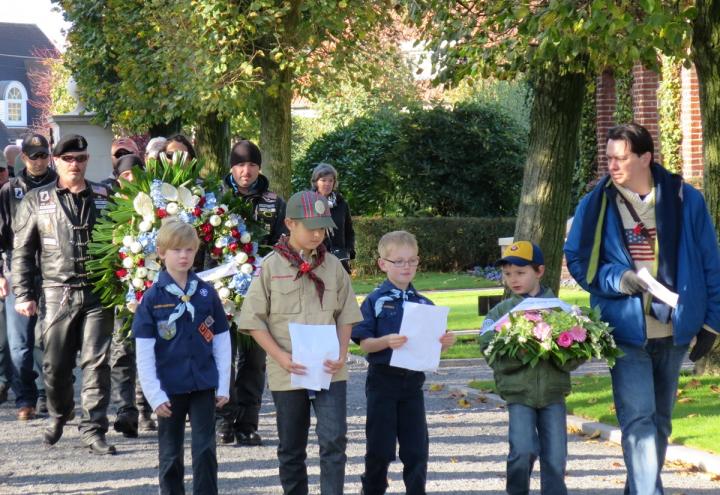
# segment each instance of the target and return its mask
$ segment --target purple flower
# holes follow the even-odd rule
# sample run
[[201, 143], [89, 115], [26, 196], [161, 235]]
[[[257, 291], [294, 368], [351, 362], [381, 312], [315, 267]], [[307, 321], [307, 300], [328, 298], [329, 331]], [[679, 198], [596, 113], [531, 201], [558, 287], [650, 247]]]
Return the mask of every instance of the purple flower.
[[524, 313], [524, 315], [525, 319], [529, 321], [536, 322], [541, 322], [543, 321], [542, 317], [540, 313], [536, 311], [528, 311]]
[[544, 341], [550, 338], [552, 334], [552, 329], [548, 323], [541, 321], [534, 327], [533, 332], [533, 336], [540, 341]]
[[569, 332], [563, 332], [557, 337], [556, 341], [560, 347], [567, 348], [571, 346], [572, 345], [574, 340], [572, 334]]
[[587, 337], [587, 331], [583, 328], [579, 326], [573, 326], [568, 332], [572, 337], [574, 341], [579, 342], [584, 342]]

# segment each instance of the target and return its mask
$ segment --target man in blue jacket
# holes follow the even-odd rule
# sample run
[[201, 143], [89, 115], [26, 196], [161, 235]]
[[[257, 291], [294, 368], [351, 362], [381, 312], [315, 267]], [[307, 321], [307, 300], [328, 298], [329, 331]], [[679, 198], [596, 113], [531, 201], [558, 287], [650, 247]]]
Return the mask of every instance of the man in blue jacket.
[[[702, 196], [698, 191], [653, 161], [653, 141], [647, 130], [635, 123], [610, 128], [607, 141], [608, 175], [579, 203], [564, 250], [569, 270], [578, 283], [590, 293], [591, 305], [601, 307], [603, 319], [613, 326], [615, 339], [624, 354], [611, 371], [615, 407], [622, 434], [622, 444], [627, 472], [625, 494], [658, 495], [663, 493], [660, 473], [664, 462], [681, 365], [688, 347], [695, 342], [690, 358], [695, 361], [710, 350], [720, 325], [720, 255], [715, 231]], [[674, 308], [653, 297], [637, 273], [644, 268], [679, 298]]]

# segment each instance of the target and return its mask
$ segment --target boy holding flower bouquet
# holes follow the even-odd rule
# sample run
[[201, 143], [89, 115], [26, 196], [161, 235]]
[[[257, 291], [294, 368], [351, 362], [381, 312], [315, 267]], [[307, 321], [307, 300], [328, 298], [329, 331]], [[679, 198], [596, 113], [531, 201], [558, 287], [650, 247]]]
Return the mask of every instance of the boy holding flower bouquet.
[[[509, 414], [509, 429], [508, 436], [510, 447], [507, 463], [506, 491], [510, 494], [529, 494], [530, 476], [534, 462], [539, 456], [541, 467], [541, 494], [567, 494], [564, 478], [567, 454], [566, 412], [565, 397], [571, 391], [570, 372], [582, 363], [583, 359], [568, 359], [562, 366], [552, 359], [540, 359], [525, 364], [519, 356], [497, 355], [490, 357], [499, 332], [494, 328], [498, 325], [507, 325], [502, 317], [526, 298], [555, 298], [553, 291], [541, 285], [541, 280], [544, 273], [544, 258], [539, 246], [527, 241], [518, 241], [507, 247], [497, 265], [501, 265], [504, 284], [513, 292], [512, 296], [495, 306], [486, 317], [481, 330], [481, 347], [493, 369], [497, 390], [506, 401]], [[527, 312], [524, 316], [529, 321], [536, 322], [532, 331], [538, 341], [552, 345], [552, 327], [536, 312]], [[557, 345], [564, 346], [558, 336]]]

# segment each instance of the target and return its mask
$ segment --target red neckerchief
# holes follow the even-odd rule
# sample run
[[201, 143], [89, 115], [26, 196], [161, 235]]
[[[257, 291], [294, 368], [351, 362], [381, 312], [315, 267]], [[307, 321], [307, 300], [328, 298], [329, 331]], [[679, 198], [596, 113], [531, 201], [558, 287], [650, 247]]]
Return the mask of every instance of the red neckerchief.
[[293, 249], [289, 244], [287, 235], [283, 235], [273, 247], [273, 250], [289, 261], [292, 266], [298, 269], [297, 275], [294, 280], [298, 280], [301, 277], [306, 274], [314, 284], [319, 296], [322, 307], [325, 284], [313, 271], [317, 267], [322, 264], [325, 258], [326, 250], [324, 245], [320, 244], [316, 250], [316, 256], [311, 264], [303, 260], [298, 252]]

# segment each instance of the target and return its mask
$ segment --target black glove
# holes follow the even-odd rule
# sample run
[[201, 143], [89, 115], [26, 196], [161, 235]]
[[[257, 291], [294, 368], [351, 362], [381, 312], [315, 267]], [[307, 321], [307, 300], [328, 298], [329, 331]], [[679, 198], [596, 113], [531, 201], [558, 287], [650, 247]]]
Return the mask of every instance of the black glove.
[[705, 329], [701, 329], [699, 333], [696, 336], [696, 342], [688, 358], [693, 362], [695, 362], [709, 353], [713, 347], [717, 336], [716, 334]]
[[620, 282], [619, 290], [622, 294], [633, 295], [647, 290], [648, 288], [647, 284], [632, 270], [628, 270], [623, 273]]

